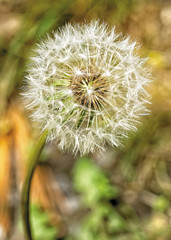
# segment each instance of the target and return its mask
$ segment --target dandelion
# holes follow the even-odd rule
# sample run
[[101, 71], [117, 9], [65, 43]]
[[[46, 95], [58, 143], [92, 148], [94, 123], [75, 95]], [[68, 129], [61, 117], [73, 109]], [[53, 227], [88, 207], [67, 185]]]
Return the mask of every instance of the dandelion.
[[59, 147], [63, 150], [71, 149], [74, 153], [78, 152], [82, 155], [99, 150], [103, 151], [108, 143], [116, 148], [122, 146], [122, 139], [128, 136], [128, 131], [135, 131], [140, 116], [148, 113], [146, 106], [150, 97], [145, 88], [149, 81], [149, 74], [144, 66], [146, 59], [139, 57], [137, 51], [138, 47], [136, 43], [131, 41], [129, 37], [124, 37], [120, 34], [116, 33], [115, 28], [109, 28], [107, 24], [97, 21], [93, 21], [89, 23], [66, 25], [58, 31], [53, 33], [52, 37], [48, 36], [37, 45], [34, 52], [26, 78], [28, 82], [27, 89], [23, 94], [28, 108], [33, 112], [32, 119], [39, 123], [40, 129], [48, 129], [48, 141], [56, 141]]

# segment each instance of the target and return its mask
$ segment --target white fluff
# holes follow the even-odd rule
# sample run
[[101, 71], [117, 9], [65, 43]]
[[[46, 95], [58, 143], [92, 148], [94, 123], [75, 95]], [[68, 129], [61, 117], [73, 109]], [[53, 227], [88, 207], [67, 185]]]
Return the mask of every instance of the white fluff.
[[[104, 23], [97, 21], [93, 21], [88, 24], [67, 24], [57, 32], [53, 32], [53, 37], [48, 37], [40, 42], [37, 46], [31, 61], [26, 78], [28, 82], [27, 90], [23, 94], [27, 107], [33, 111], [32, 116], [34, 120], [40, 123], [40, 129], [48, 129], [48, 141], [56, 140], [60, 148], [64, 150], [70, 149], [75, 153], [79, 152], [81, 155], [98, 150], [104, 150], [107, 142], [113, 146], [117, 147], [121, 146], [122, 138], [127, 136], [128, 131], [135, 131], [138, 120], [140, 115], [145, 115], [149, 112], [145, 107], [150, 96], [144, 88], [150, 80], [148, 72], [144, 67], [145, 59], [138, 56], [136, 43], [130, 41], [129, 37], [125, 37], [115, 32], [115, 28], [110, 28]], [[97, 77], [99, 79], [97, 84]]]

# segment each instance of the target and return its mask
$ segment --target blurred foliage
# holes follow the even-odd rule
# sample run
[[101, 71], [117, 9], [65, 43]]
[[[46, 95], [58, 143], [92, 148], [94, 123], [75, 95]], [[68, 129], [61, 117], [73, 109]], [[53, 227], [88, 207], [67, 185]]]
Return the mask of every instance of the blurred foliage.
[[162, 68], [164, 67], [166, 63], [164, 62], [166, 61], [164, 57], [161, 52], [157, 51], [150, 51], [148, 55], [149, 57], [149, 58], [148, 62], [152, 65], [158, 68]]
[[[50, 224], [50, 217], [48, 213], [48, 212], [43, 211], [40, 207], [41, 206], [35, 205], [37, 204], [32, 204], [30, 209], [31, 213], [32, 228], [33, 234], [35, 240], [55, 240], [57, 235], [57, 229]], [[22, 231], [22, 223], [20, 218], [19, 226]]]
[[99, 202], [104, 199], [109, 199], [116, 196], [118, 191], [117, 187], [111, 186], [109, 183], [109, 179], [106, 177], [101, 169], [97, 168], [97, 166], [92, 163], [89, 158], [84, 158], [79, 161], [78, 160], [76, 167], [75, 165], [73, 176], [74, 176], [74, 180], [75, 188], [78, 192], [83, 194], [82, 199], [86, 205], [92, 208], [96, 206], [97, 202]]
[[118, 232], [124, 231], [126, 228], [126, 223], [124, 220], [114, 209], [110, 203], [109, 200], [118, 196], [118, 191], [117, 187], [113, 186], [109, 183], [109, 179], [105, 175], [101, 169], [94, 164], [91, 159], [83, 158], [78, 160], [73, 173], [74, 181], [75, 188], [77, 189], [78, 193], [81, 193], [81, 198], [83, 202], [85, 207], [88, 209], [88, 213], [84, 219], [82, 223], [81, 227], [77, 235], [73, 239], [87, 240], [86, 239], [92, 240], [97, 239], [101, 240], [106, 239], [113, 239], [114, 234]]
[[32, 221], [33, 231], [34, 239], [37, 240], [55, 240], [55, 239], [57, 235], [57, 229], [50, 225], [50, 218], [47, 212], [41, 210], [40, 207], [36, 206], [37, 205], [32, 205], [31, 209], [32, 217]]
[[97, 239], [102, 240], [108, 239], [109, 240], [115, 239], [119, 240], [128, 238], [131, 233], [131, 239], [136, 240], [142, 239], [147, 239], [141, 229], [139, 225], [134, 222], [136, 218], [134, 211], [128, 206], [123, 203], [118, 206], [117, 207], [120, 194], [117, 186], [113, 185], [109, 182], [109, 179], [99, 167], [94, 163], [92, 159], [84, 158], [80, 158], [77, 162], [75, 166], [73, 174], [75, 189], [81, 194], [80, 196], [85, 208], [87, 209], [87, 213], [84, 219], [81, 224], [80, 228], [75, 236], [70, 239], [74, 239], [87, 240], [85, 239], [93, 240]]

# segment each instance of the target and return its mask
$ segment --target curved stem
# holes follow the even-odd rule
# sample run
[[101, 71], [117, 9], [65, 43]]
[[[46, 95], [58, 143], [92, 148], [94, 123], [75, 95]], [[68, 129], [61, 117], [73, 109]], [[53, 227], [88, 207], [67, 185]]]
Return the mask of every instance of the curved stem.
[[27, 173], [26, 171], [26, 176], [23, 183], [21, 199], [21, 207], [22, 217], [24, 228], [25, 239], [28, 240], [33, 240], [33, 238], [30, 223], [30, 216], [29, 211], [30, 211], [29, 207], [30, 201], [30, 191], [32, 179], [34, 172], [35, 169], [38, 163], [40, 155], [42, 151], [45, 144], [46, 139], [47, 135], [47, 131], [45, 130], [41, 135], [29, 159]]

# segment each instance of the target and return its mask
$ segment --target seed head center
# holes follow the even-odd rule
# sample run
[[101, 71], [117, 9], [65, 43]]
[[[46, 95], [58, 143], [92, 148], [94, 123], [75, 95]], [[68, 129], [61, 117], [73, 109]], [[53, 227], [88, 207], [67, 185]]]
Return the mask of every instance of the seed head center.
[[87, 108], [94, 110], [100, 110], [102, 106], [103, 104], [104, 106], [106, 96], [109, 89], [109, 85], [107, 79], [105, 79], [101, 74], [97, 74], [89, 73], [90, 74], [83, 73], [85, 74], [78, 75], [74, 75], [70, 83], [70, 88], [72, 91], [76, 103]]

